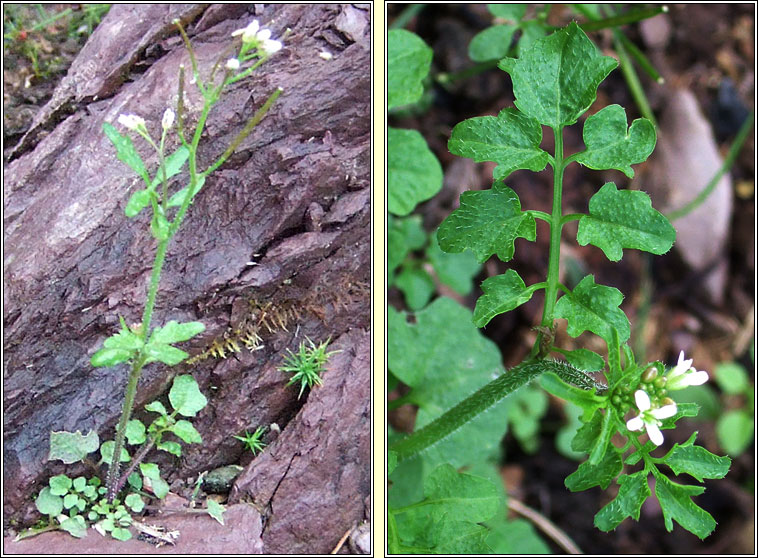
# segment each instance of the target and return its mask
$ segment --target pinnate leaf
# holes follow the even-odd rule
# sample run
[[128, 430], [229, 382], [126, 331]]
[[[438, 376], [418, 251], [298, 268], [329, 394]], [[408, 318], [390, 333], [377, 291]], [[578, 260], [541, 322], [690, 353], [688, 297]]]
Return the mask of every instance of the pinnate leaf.
[[475, 117], [462, 121], [454, 127], [448, 145], [450, 152], [456, 155], [473, 159], [477, 162], [490, 161], [498, 163], [493, 175], [496, 181], [504, 179], [514, 170], [521, 169], [540, 171], [546, 167], [549, 159], [548, 154], [539, 147], [542, 137], [541, 125], [534, 119], [514, 109], [504, 109], [496, 116]]
[[535, 289], [528, 288], [515, 270], [510, 269], [504, 274], [486, 279], [482, 284], [482, 289], [484, 293], [477, 301], [473, 316], [474, 324], [478, 327], [483, 327], [496, 315], [510, 311], [530, 300]]
[[639, 519], [641, 506], [650, 495], [650, 491], [647, 480], [648, 476], [647, 471], [643, 470], [633, 474], [621, 476], [618, 481], [620, 487], [616, 498], [604, 507], [595, 515], [594, 523], [597, 528], [606, 532], [616, 528], [626, 517], [633, 517], [635, 521]]
[[447, 217], [438, 230], [437, 237], [443, 251], [456, 253], [468, 249], [472, 250], [479, 263], [484, 263], [492, 254], [496, 254], [504, 262], [511, 260], [515, 252], [514, 243], [516, 238], [521, 237], [531, 241], [536, 240], [536, 227], [534, 219], [529, 213], [522, 212], [519, 198], [513, 190], [501, 183], [495, 183], [491, 190], [463, 192], [460, 198], [460, 207]]
[[387, 36], [388, 86], [388, 109], [413, 103], [419, 99], [423, 92], [422, 81], [429, 72], [433, 52], [420, 37], [411, 32], [401, 29], [390, 30]]
[[583, 246], [591, 244], [600, 248], [611, 261], [619, 261], [622, 257], [624, 248], [639, 249], [659, 255], [667, 252], [672, 246], [676, 237], [676, 231], [666, 217], [652, 207], [649, 196], [645, 192], [629, 190], [618, 190], [614, 183], [608, 182], [589, 201], [589, 214], [580, 217], [577, 235], [577, 242]]
[[603, 56], [576, 23], [572, 22], [569, 26], [534, 42], [533, 46], [517, 59], [505, 58], [499, 62], [499, 67], [511, 75], [517, 108], [541, 123], [554, 129], [575, 123], [580, 115], [586, 111], [595, 99], [597, 87], [618, 64], [612, 57]]
[[592, 274], [584, 277], [572, 292], [561, 297], [555, 305], [555, 317], [567, 319], [568, 324], [567, 331], [573, 338], [588, 330], [603, 338], [608, 345], [612, 345], [612, 329], [617, 330], [620, 342], [626, 341], [630, 334], [630, 324], [625, 314], [619, 307], [623, 299], [621, 292], [616, 288], [595, 284]]
[[613, 480], [622, 470], [623, 464], [618, 452], [614, 451], [607, 451], [604, 456], [596, 466], [587, 461], [583, 463], [572, 473], [565, 480], [565, 486], [573, 492], [586, 490], [594, 486], [599, 486], [604, 490], [608, 487]]
[[663, 460], [676, 474], [687, 473], [701, 482], [706, 478], [722, 478], [728, 473], [731, 461], [728, 457], [720, 457], [699, 446], [694, 445], [695, 438], [697, 433], [695, 431], [685, 444], [675, 444]]
[[437, 194], [441, 188], [443, 175], [440, 163], [428, 147], [427, 143], [418, 131], [393, 128], [388, 128], [388, 137], [387, 169], [388, 175], [388, 209], [391, 213], [401, 216], [407, 215], [415, 208], [417, 204], [430, 198]]
[[627, 132], [627, 119], [625, 109], [618, 105], [611, 105], [602, 109], [595, 114], [587, 118], [583, 130], [583, 137], [586, 150], [578, 155], [576, 161], [592, 169], [598, 170], [613, 169], [621, 171], [630, 178], [635, 175], [631, 165], [643, 162], [652, 152], [656, 143], [656, 135], [655, 128], [649, 120], [642, 118], [635, 120]]
[[664, 475], [656, 475], [655, 492], [661, 506], [667, 531], [671, 532], [673, 528], [672, 520], [676, 520], [681, 526], [702, 539], [706, 537], [715, 529], [716, 523], [712, 516], [693, 502], [691, 498], [704, 492], [706, 488], [698, 486], [681, 485], [668, 480]]

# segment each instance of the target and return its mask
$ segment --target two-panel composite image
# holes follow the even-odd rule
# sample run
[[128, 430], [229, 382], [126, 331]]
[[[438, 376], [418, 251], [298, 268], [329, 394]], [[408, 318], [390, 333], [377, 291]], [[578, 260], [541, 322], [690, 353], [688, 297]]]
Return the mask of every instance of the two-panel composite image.
[[2, 555], [306, 555], [755, 554], [755, 4], [517, 4], [364, 2], [250, 4], [3, 4], [3, 207]]

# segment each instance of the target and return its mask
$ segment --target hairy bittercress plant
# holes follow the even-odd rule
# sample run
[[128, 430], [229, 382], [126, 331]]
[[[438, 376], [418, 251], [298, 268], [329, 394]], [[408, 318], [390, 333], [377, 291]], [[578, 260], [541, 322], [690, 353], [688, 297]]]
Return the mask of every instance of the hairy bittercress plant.
[[[513, 392], [537, 378], [545, 390], [582, 408], [582, 423], [570, 447], [589, 456], [564, 482], [572, 492], [600, 485], [604, 490], [615, 480], [620, 486], [617, 497], [595, 515], [595, 525], [604, 532], [614, 529], [627, 517], [639, 518], [641, 506], [650, 495], [648, 480], [651, 474], [667, 530], [672, 531], [672, 519], [702, 539], [713, 531], [716, 521], [690, 499], [704, 491], [703, 486], [674, 483], [661, 471], [664, 464], [677, 476], [684, 472], [699, 481], [726, 476], [731, 461], [694, 444], [695, 434], [660, 457], [651, 455], [663, 442], [663, 430], [672, 429], [680, 418], [697, 415], [696, 404], [676, 404], [669, 392], [705, 382], [707, 374], [692, 367], [692, 361], [681, 355], [675, 367], [667, 372], [662, 362], [638, 364], [628, 344], [630, 323], [620, 306], [624, 296], [617, 289], [596, 283], [594, 275], [586, 275], [572, 290], [559, 282], [560, 248], [563, 225], [578, 220], [577, 242], [599, 247], [610, 261], [620, 261], [624, 249], [639, 249], [655, 254], [667, 253], [676, 237], [669, 220], [653, 208], [645, 192], [619, 189], [609, 181], [589, 200], [589, 213], [563, 214], [563, 171], [574, 162], [594, 170], [617, 169], [632, 178], [634, 165], [645, 161], [655, 147], [656, 135], [653, 123], [640, 118], [628, 126], [625, 109], [617, 105], [608, 106], [587, 118], [583, 126], [584, 151], [565, 155], [563, 129], [577, 122], [595, 100], [597, 87], [618, 64], [613, 58], [602, 55], [575, 23], [537, 41], [517, 59], [503, 57], [498, 67], [511, 75], [516, 107], [503, 109], [498, 115], [470, 118], [454, 127], [448, 145], [452, 154], [495, 163], [493, 188], [462, 193], [459, 207], [441, 225], [436, 236], [443, 251], [457, 253], [469, 249], [481, 264], [494, 255], [506, 263], [514, 257], [516, 239], [536, 240], [536, 219], [549, 223], [550, 247], [547, 278], [528, 286], [514, 269], [485, 280], [472, 319], [481, 328], [496, 316], [528, 302], [537, 291], [544, 290], [544, 305], [537, 338], [526, 361], [502, 374], [440, 416], [420, 407], [415, 432], [390, 444], [389, 471], [417, 457], [439, 464], [441, 455], [452, 456], [448, 439], [466, 443], [459, 434], [475, 421], [487, 429], [484, 414]], [[424, 476], [422, 502], [389, 508], [389, 552], [487, 552], [481, 522], [492, 516], [494, 503], [483, 494], [496, 490], [441, 464]], [[446, 329], [460, 329], [457, 306], [440, 299], [416, 315], [415, 326], [392, 308], [389, 315], [389, 365], [394, 375], [415, 388], [407, 402], [427, 402], [435, 386], [421, 386], [425, 371], [447, 362], [448, 369], [472, 339], [456, 338], [457, 348], [446, 352]], [[522, 209], [518, 194], [502, 182], [517, 169], [541, 171], [549, 165], [553, 172], [552, 213]], [[566, 320], [568, 334], [575, 338], [587, 330], [600, 337], [607, 347], [607, 358], [586, 349], [568, 351], [553, 345], [557, 319]], [[552, 129], [555, 148], [553, 154], [541, 149], [543, 126]], [[471, 370], [453, 370], [459, 393]], [[607, 383], [598, 382], [586, 372], [602, 370]], [[619, 448], [610, 441], [617, 432], [628, 440]], [[499, 366], [469, 360], [466, 368]], [[549, 359], [551, 353], [561, 354], [566, 362]], [[639, 469], [625, 473], [625, 466]]]
[[[169, 244], [181, 225], [189, 207], [211, 173], [223, 164], [260, 121], [281, 93], [281, 87], [272, 93], [220, 157], [205, 170], [198, 169], [197, 150], [209, 113], [227, 86], [247, 77], [282, 47], [282, 43], [271, 38], [271, 30], [261, 28], [257, 20], [231, 34], [242, 38], [235, 57], [227, 60], [228, 50], [216, 63], [207, 79], [200, 75], [194, 52], [185, 33], [177, 19], [176, 23], [188, 50], [192, 67], [193, 79], [203, 98], [203, 106], [194, 133], [188, 138], [184, 124], [184, 67], [180, 66], [176, 112], [168, 107], [162, 116], [159, 142], [153, 139], [144, 119], [136, 114], [121, 114], [117, 120], [120, 125], [141, 137], [154, 149], [160, 165], [152, 178], [129, 136], [121, 133], [110, 123], [103, 124], [103, 130], [116, 149], [116, 155], [144, 181], [145, 188], [133, 193], [125, 207], [126, 217], [134, 217], [147, 207], [151, 208], [150, 232], [158, 243], [141, 323], [129, 326], [120, 316], [121, 329], [103, 342], [103, 347], [92, 356], [91, 365], [98, 367], [109, 367], [128, 362], [130, 370], [122, 412], [114, 440], [100, 444], [97, 433], [91, 430], [85, 437], [79, 432], [51, 432], [49, 460], [58, 459], [70, 463], [85, 459], [88, 454], [99, 449], [102, 463], [110, 463], [104, 488], [96, 477], [88, 481], [82, 477], [68, 483], [59, 477], [41, 492], [37, 500], [38, 511], [57, 520], [62, 528], [77, 536], [83, 536], [85, 520], [98, 521], [99, 528], [120, 539], [128, 539], [131, 518], [116, 497], [127, 482], [133, 491], [148, 489], [160, 499], [168, 493], [168, 484], [162, 479], [157, 464], [142, 463], [149, 449], [156, 448], [181, 457], [181, 446], [177, 441], [163, 439], [168, 432], [187, 443], [202, 443], [202, 438], [190, 422], [176, 416], [192, 417], [208, 403], [189, 374], [176, 376], [168, 397], [174, 411], [169, 413], [160, 401], [152, 402], [144, 408], [159, 415], [148, 427], [138, 420], [130, 420], [139, 379], [144, 366], [155, 361], [174, 367], [190, 355], [173, 345], [190, 339], [205, 330], [203, 323], [170, 321], [160, 327], [151, 327], [154, 307], [162, 270]], [[189, 184], [171, 194], [169, 180], [182, 170], [186, 163], [188, 167]], [[139, 496], [133, 493], [126, 496], [124, 504], [136, 513], [145, 505]], [[169, 155], [165, 154], [166, 140], [174, 131], [181, 146]], [[125, 444], [141, 446], [132, 459], [126, 450]], [[71, 484], [75, 492], [68, 494], [61, 493], [63, 484]], [[56, 518], [63, 508], [70, 510], [69, 517]], [[124, 473], [119, 472], [121, 461], [130, 462]], [[221, 512], [214, 507], [214, 517], [219, 518]]]

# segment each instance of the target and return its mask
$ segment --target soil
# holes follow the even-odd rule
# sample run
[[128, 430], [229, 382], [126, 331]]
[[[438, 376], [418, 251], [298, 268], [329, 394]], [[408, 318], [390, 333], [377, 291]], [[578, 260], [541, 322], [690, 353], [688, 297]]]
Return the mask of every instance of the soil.
[[[366, 5], [172, 5], [114, 6], [78, 53], [66, 40], [66, 28], [46, 28], [23, 39], [43, 42], [47, 73], [37, 76], [21, 49], [4, 48], [4, 161], [4, 442], [3, 469], [4, 553], [212, 553], [216, 554], [285, 553], [370, 552], [365, 533], [370, 517], [370, 7]], [[203, 447], [185, 446], [180, 460], [162, 452], [150, 456], [171, 486], [170, 502], [137, 520], [181, 533], [174, 545], [156, 546], [150, 536], [123, 543], [91, 533], [81, 541], [62, 533], [46, 533], [14, 544], [11, 537], [40, 518], [32, 502], [37, 491], [54, 473], [83, 474], [86, 469], [45, 462], [50, 430], [97, 430], [103, 440], [112, 435], [123, 397], [126, 369], [91, 369], [88, 357], [117, 326], [120, 314], [130, 323], [138, 322], [155, 247], [146, 219], [126, 220], [123, 211], [132, 182], [102, 133], [102, 123], [130, 110], [145, 117], [149, 128], [160, 119], [168, 99], [175, 99], [179, 62], [190, 68], [187, 52], [171, 21], [179, 17], [189, 34], [203, 76], [230, 43], [230, 33], [257, 18], [278, 37], [291, 27], [284, 49], [251, 79], [235, 83], [215, 106], [200, 144], [199, 163], [206, 167], [220, 155], [277, 85], [286, 90], [265, 119], [203, 187], [169, 251], [156, 306], [159, 320], [202, 320], [207, 331], [182, 347], [195, 358], [171, 370], [153, 365], [144, 369], [135, 406], [137, 418], [144, 418], [143, 404], [164, 396], [175, 373], [193, 373], [210, 404], [191, 421], [203, 437]], [[307, 338], [331, 343], [323, 384], [299, 396], [277, 366]], [[220, 500], [228, 506], [226, 526], [188, 508], [197, 476], [204, 472], [236, 463], [244, 469]], [[265, 436], [266, 450], [254, 458], [233, 435], [276, 424]], [[198, 116], [199, 92], [185, 88], [188, 125]], [[261, 337], [250, 352], [243, 345], [252, 332]], [[206, 495], [200, 491], [195, 504], [201, 509]], [[52, 12], [70, 7], [50, 4]]]
[[[632, 323], [645, 324], [634, 332], [635, 347], [643, 349], [648, 359], [675, 363], [679, 350], [694, 358], [698, 368], [713, 371], [717, 362], [739, 361], [754, 379], [754, 364], [747, 348], [754, 338], [755, 247], [754, 138], [753, 130], [730, 171], [731, 183], [726, 185], [727, 216], [717, 261], [696, 270], [678, 247], [664, 256], [649, 258], [633, 250], [626, 250], [622, 262], [609, 262], [596, 247], [577, 247], [573, 231], [564, 231], [563, 266], [594, 274], [598, 283], [615, 286], [625, 294], [624, 308]], [[562, 482], [578, 465], [555, 451], [554, 434], [565, 418], [560, 402], [553, 400], [549, 414], [543, 419], [539, 449], [533, 454], [524, 453], [510, 433], [503, 442], [506, 456], [502, 475], [509, 480], [509, 493], [553, 521], [587, 554], [686, 554], [754, 553], [754, 444], [735, 458], [726, 479], [705, 482], [706, 491], [696, 502], [712, 514], [719, 526], [704, 542], [675, 524], [673, 533], [666, 532], [658, 505], [644, 505], [640, 521], [625, 520], [613, 533], [601, 533], [592, 524], [594, 514], [614, 496], [611, 489], [570, 493]], [[638, 71], [654, 113], [661, 118], [675, 92], [691, 91], [705, 117], [706, 132], [715, 136], [717, 150], [724, 156], [748, 111], [754, 109], [754, 5], [678, 5], [644, 25], [634, 24], [623, 27], [624, 34], [647, 54], [667, 80], [660, 86]], [[452, 156], [445, 147], [452, 127], [466, 118], [496, 113], [514, 103], [508, 75], [494, 68], [444, 87], [433, 80], [426, 106], [418, 114], [390, 117], [390, 126], [418, 129], [442, 164], [445, 176], [442, 192], [416, 209], [430, 232], [457, 206], [461, 191], [491, 187], [492, 166]], [[474, 35], [492, 23], [485, 5], [447, 4], [428, 6], [404, 27], [422, 37], [434, 50], [431, 74], [459, 72], [471, 66], [466, 47]], [[518, 310], [492, 320], [482, 332], [498, 344], [507, 367], [518, 364], [528, 352], [535, 338], [531, 327], [541, 320], [541, 301], [537, 296]], [[549, 231], [538, 223], [536, 245], [518, 239], [515, 259], [506, 265], [491, 258], [474, 284], [513, 267], [528, 285], [545, 279]], [[603, 182], [612, 181], [625, 188], [630, 181], [617, 171], [598, 173], [574, 166], [567, 171], [564, 184], [564, 210], [586, 211], [587, 201]], [[517, 171], [506, 180], [521, 198], [522, 207], [550, 212], [552, 174]], [[613, 102], [626, 107], [629, 121], [641, 116], [620, 71], [614, 71], [601, 85], [597, 100], [588, 115]], [[712, 420], [679, 426], [675, 441], [684, 442], [693, 430], [699, 430], [698, 442], [716, 454], [724, 454], [717, 441]], [[655, 187], [666, 171], [653, 153], [649, 162], [636, 168], [635, 188], [651, 191], [657, 207]], [[547, 22], [558, 27], [567, 24], [573, 17], [567, 5], [555, 5]], [[573, 153], [583, 148], [580, 131], [568, 129], [564, 152]], [[590, 34], [605, 54], [614, 54], [611, 34], [605, 31]], [[586, 336], [574, 339], [559, 331], [558, 345], [571, 349], [583, 346]], [[703, 237], [722, 236], [707, 217], [696, 224]], [[726, 272], [713, 290], [707, 286], [710, 272], [720, 264]], [[403, 296], [390, 288], [389, 302], [403, 310]], [[459, 301], [472, 308], [481, 291], [477, 289]], [[389, 5], [389, 25], [405, 6]], [[725, 396], [721, 401], [727, 407], [742, 404]], [[392, 416], [401, 429], [409, 417]], [[650, 293], [646, 320], [644, 314], [646, 292]]]

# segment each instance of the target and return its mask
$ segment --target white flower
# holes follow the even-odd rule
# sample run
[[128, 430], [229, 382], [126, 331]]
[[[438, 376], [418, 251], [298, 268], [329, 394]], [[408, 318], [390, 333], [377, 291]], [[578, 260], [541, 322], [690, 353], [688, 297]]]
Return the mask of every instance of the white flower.
[[117, 119], [118, 123], [131, 130], [135, 130], [135, 131], [139, 128], [145, 128], [145, 123], [144, 119], [136, 115], [132, 114], [122, 114]]
[[258, 33], [254, 36], [259, 42], [263, 42], [270, 39], [271, 37], [271, 31], [268, 29], [264, 28], [257, 32]]
[[230, 58], [226, 63], [225, 67], [229, 70], [235, 71], [239, 69], [240, 65], [239, 59], [235, 58]]
[[635, 402], [641, 414], [627, 421], [627, 428], [631, 431], [641, 431], [644, 427], [650, 439], [656, 446], [660, 446], [663, 442], [663, 436], [659, 428], [662, 425], [661, 420], [673, 416], [677, 410], [676, 404], [667, 404], [662, 407], [651, 410], [651, 402], [647, 392], [638, 389], [635, 393]]
[[283, 46], [281, 42], [276, 40], [267, 39], [262, 42], [261, 47], [265, 54], [269, 56], [280, 50]]
[[707, 372], [703, 371], [697, 371], [692, 365], [693, 359], [684, 360], [684, 352], [681, 350], [676, 366], [668, 373], [667, 377], [666, 388], [669, 390], [674, 390], [683, 389], [689, 386], [695, 386], [704, 384], [709, 378]]
[[326, 51], [322, 51], [319, 53], [319, 57], [325, 60], [330, 60], [334, 57], [333, 56], [330, 52]]
[[165, 131], [171, 128], [174, 122], [175, 117], [175, 113], [171, 108], [167, 108], [164, 112], [162, 120], [162, 126]]
[[258, 33], [260, 26], [258, 20], [254, 20], [249, 24], [245, 28], [236, 30], [232, 34], [232, 36], [242, 35], [242, 41], [246, 43], [250, 43], [256, 41], [256, 34]]

